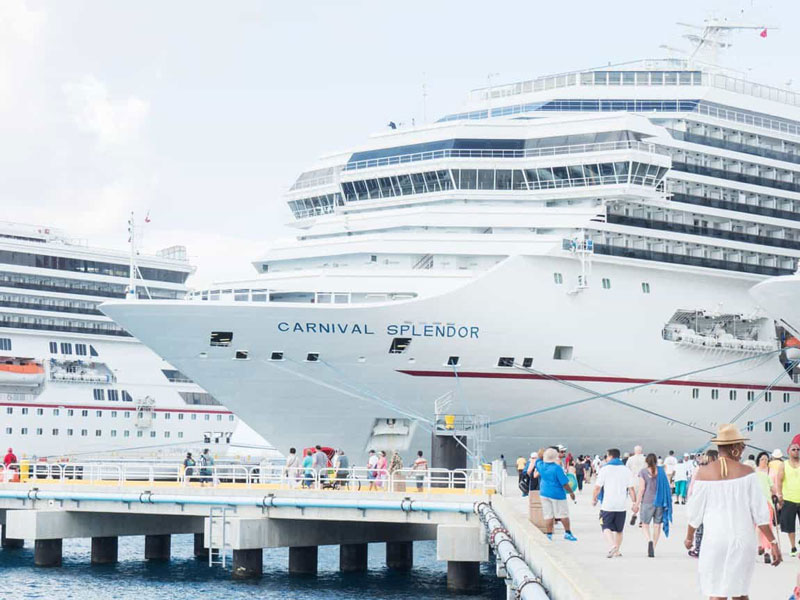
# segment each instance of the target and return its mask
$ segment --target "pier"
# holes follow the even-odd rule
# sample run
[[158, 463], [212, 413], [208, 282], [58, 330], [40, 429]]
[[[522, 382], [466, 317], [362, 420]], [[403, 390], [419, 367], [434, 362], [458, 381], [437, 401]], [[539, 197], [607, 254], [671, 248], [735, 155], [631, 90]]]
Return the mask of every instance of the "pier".
[[[173, 534], [194, 534], [194, 556], [230, 569], [232, 580], [254, 579], [262, 576], [264, 548], [289, 547], [288, 570], [291, 575], [315, 576], [319, 546], [339, 545], [339, 567], [342, 572], [367, 571], [368, 543], [385, 543], [385, 565], [392, 570], [410, 570], [414, 563], [414, 541], [436, 540], [436, 559], [447, 562], [447, 588], [467, 594], [480, 588], [480, 562], [494, 561], [497, 575], [505, 580], [509, 596], [529, 600], [621, 600], [639, 598], [643, 589], [655, 599], [700, 598], [696, 582], [696, 561], [688, 557], [682, 543], [685, 527], [685, 506], [676, 506], [672, 534], [658, 545], [655, 559], [646, 558], [644, 538], [637, 527], [626, 527], [621, 559], [607, 559], [595, 508], [591, 506], [591, 488], [586, 486], [569, 512], [578, 542], [564, 541], [558, 528], [551, 542], [528, 520], [528, 501], [516, 490], [516, 477], [497, 477], [485, 471], [431, 469], [421, 483], [404, 472], [389, 475], [384, 491], [368, 491], [364, 474], [353, 468], [349, 483], [333, 490], [319, 474], [304, 486], [299, 473], [272, 472], [238, 469], [236, 478], [229, 467], [215, 467], [210, 483], [202, 485], [176, 467], [172, 473], [159, 467], [53, 465], [45, 469], [39, 465], [18, 481], [0, 483], [0, 518], [3, 553], [33, 542], [35, 564], [40, 567], [60, 566], [64, 539], [91, 538], [91, 562], [96, 565], [116, 562], [119, 536], [145, 536], [143, 561], [169, 561]], [[787, 564], [777, 568], [758, 564], [753, 580], [753, 597], [779, 598], [792, 587], [797, 572], [787, 554]]]

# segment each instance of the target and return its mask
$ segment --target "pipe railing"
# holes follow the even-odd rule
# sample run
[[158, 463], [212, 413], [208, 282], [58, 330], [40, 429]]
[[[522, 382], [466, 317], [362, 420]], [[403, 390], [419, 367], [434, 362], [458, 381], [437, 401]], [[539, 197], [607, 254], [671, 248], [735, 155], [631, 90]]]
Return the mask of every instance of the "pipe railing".
[[23, 461], [0, 467], [0, 483], [52, 482], [74, 482], [124, 485], [143, 482], [175, 485], [179, 487], [233, 484], [247, 488], [268, 487], [279, 489], [296, 489], [399, 492], [429, 492], [433, 489], [462, 491], [466, 493], [492, 493], [496, 487], [491, 472], [481, 469], [457, 469], [429, 468], [423, 469], [405, 468], [393, 471], [360, 467], [352, 467], [337, 470], [332, 467], [320, 469], [263, 464], [256, 466], [242, 465], [184, 466], [179, 464], [127, 463], [55, 463]]

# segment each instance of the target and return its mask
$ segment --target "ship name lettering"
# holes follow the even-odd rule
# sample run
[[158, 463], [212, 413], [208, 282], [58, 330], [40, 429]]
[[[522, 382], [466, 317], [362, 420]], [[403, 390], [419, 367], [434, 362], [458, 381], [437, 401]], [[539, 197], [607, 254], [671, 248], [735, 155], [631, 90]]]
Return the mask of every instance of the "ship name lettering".
[[409, 335], [413, 337], [438, 337], [451, 338], [456, 337], [463, 338], [478, 339], [479, 335], [479, 327], [475, 326], [468, 326], [421, 324], [389, 324], [386, 330], [388, 336], [400, 336]]

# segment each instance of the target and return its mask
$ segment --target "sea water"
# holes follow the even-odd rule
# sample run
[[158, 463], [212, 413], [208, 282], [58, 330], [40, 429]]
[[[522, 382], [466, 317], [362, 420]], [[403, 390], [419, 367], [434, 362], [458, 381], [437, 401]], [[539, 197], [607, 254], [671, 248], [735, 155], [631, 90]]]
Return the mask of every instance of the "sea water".
[[[33, 547], [30, 541], [20, 550], [0, 550], [0, 600], [44, 599], [117, 600], [184, 600], [207, 599], [222, 600], [261, 599], [297, 600], [331, 598], [342, 600], [387, 599], [452, 599], [455, 595], [446, 591], [446, 563], [437, 561], [435, 541], [414, 543], [414, 566], [411, 572], [390, 571], [385, 567], [385, 544], [370, 544], [368, 571], [363, 573], [339, 573], [339, 546], [319, 547], [318, 576], [288, 575], [288, 548], [264, 549], [264, 577], [254, 581], [232, 581], [230, 568], [209, 567], [207, 561], [193, 558], [193, 537], [189, 535], [172, 535], [171, 561], [158, 563], [144, 560], [144, 537], [119, 537], [119, 563], [112, 565], [90, 565], [90, 539], [63, 540], [63, 566], [52, 568], [35, 567], [33, 563]], [[493, 564], [483, 563], [482, 568], [482, 589], [480, 594], [469, 597], [484, 600], [505, 598], [504, 581], [496, 578]]]

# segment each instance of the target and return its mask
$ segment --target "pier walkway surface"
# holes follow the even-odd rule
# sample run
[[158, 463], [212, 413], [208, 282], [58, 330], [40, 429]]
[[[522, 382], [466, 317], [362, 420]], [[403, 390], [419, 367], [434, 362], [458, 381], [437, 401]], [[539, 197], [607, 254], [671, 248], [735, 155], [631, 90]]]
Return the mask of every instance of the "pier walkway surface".
[[[648, 558], [645, 538], [639, 527], [626, 525], [620, 558], [606, 558], [607, 546], [599, 525], [599, 509], [591, 505], [592, 489], [585, 487], [577, 496], [577, 504], [570, 504], [571, 529], [579, 541], [570, 542], [563, 539], [563, 530], [557, 524], [552, 543], [528, 521], [528, 501], [517, 495], [493, 501], [507, 528], [521, 532], [524, 527], [528, 542], [522, 541], [519, 533], [514, 536], [516, 545], [529, 562], [537, 563], [536, 559], [527, 555], [544, 551], [560, 572], [552, 575], [554, 581], [548, 581], [546, 559], [535, 566], [546, 569], [541, 575], [547, 589], [572, 583], [573, 589], [560, 593], [554, 588], [552, 598], [579, 598], [589, 600], [689, 600], [702, 598], [697, 581], [697, 560], [688, 556], [683, 544], [686, 533], [686, 506], [674, 506], [674, 518], [669, 538], [662, 537], [656, 550], [656, 558]], [[790, 596], [800, 569], [800, 559], [789, 557], [787, 537], [781, 534], [785, 562], [777, 567], [758, 562], [755, 569], [750, 597], [754, 600], [786, 600]]]

